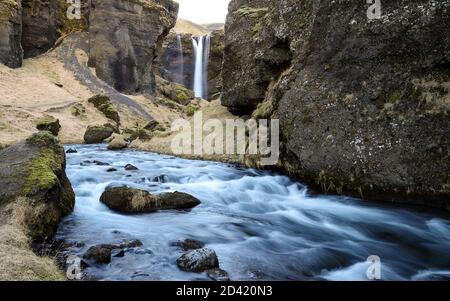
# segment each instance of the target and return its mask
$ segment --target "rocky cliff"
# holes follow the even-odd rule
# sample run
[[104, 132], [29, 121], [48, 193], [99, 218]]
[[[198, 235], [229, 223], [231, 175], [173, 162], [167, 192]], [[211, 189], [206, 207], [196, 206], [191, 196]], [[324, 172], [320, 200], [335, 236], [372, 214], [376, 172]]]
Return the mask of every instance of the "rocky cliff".
[[23, 52], [21, 44], [22, 28], [22, 17], [21, 19], [22, 9], [21, 2], [18, 0], [0, 0], [0, 63], [4, 64], [12, 68], [16, 68], [22, 65]]
[[57, 23], [57, 19], [56, 17], [58, 5], [57, 0], [42, 0], [38, 1], [34, 0], [23, 0], [22, 3], [23, 8], [22, 19], [23, 24], [22, 33], [22, 46], [24, 50], [24, 56], [25, 58], [37, 56], [38, 55], [44, 53], [52, 47], [58, 38]]
[[96, 68], [97, 76], [121, 92], [131, 93], [142, 92], [155, 92], [155, 77], [153, 67], [158, 53], [158, 49], [162, 46], [163, 40], [175, 24], [178, 11], [178, 4], [170, 0], [136, 0], [130, 1], [108, 0], [91, 0], [89, 27], [90, 50], [89, 57], [89, 65]]
[[383, 1], [381, 19], [369, 19], [367, 13], [369, 6], [365, 1], [323, 1], [301, 0], [280, 1], [232, 0], [226, 26], [224, 69], [223, 73], [224, 85], [222, 103], [232, 111], [244, 114], [252, 113], [256, 118], [279, 118], [281, 126], [282, 156], [279, 166], [285, 171], [329, 192], [348, 193], [366, 198], [422, 204], [450, 209], [449, 147], [450, 69], [450, 1]]

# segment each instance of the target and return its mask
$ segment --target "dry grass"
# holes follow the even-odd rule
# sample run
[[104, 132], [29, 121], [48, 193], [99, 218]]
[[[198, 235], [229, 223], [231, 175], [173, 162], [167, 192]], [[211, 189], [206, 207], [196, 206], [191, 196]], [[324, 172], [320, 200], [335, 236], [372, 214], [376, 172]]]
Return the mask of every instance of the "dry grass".
[[0, 216], [2, 223], [0, 226], [0, 281], [64, 281], [65, 277], [51, 258], [38, 256], [31, 251], [28, 238], [22, 226], [24, 223], [22, 219], [29, 210], [26, 205], [29, 200], [22, 199], [9, 205], [5, 208], [0, 209]]

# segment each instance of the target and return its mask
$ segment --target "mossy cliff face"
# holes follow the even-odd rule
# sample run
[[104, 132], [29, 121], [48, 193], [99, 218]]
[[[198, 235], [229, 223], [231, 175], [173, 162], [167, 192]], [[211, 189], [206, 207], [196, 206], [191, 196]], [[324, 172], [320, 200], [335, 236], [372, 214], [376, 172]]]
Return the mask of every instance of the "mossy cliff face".
[[257, 118], [279, 118], [281, 123], [282, 157], [278, 167], [326, 192], [348, 193], [366, 198], [389, 201], [398, 201], [450, 209], [449, 149], [450, 67], [450, 1], [383, 1], [381, 19], [368, 20], [365, 1], [266, 1], [232, 0], [226, 27], [225, 58], [223, 73], [224, 89], [222, 101], [231, 111], [246, 114], [252, 113]]
[[154, 61], [166, 35], [175, 24], [178, 11], [178, 4], [170, 0], [143, 0], [139, 1], [103, 0], [92, 0], [90, 9], [89, 28], [90, 49], [89, 58], [89, 65], [95, 67], [97, 76], [121, 92], [134, 93], [143, 91], [153, 93], [155, 89]]
[[23, 51], [21, 46], [22, 24], [22, 8], [20, 0], [0, 0], [0, 63], [4, 64], [12, 68], [20, 67], [22, 64]]
[[74, 206], [74, 193], [65, 172], [65, 155], [63, 147], [53, 135], [44, 131], [33, 135], [24, 142], [10, 146], [0, 152], [0, 208], [11, 206], [21, 213], [20, 222], [31, 239], [35, 241], [42, 241], [52, 237], [62, 217], [70, 213]]

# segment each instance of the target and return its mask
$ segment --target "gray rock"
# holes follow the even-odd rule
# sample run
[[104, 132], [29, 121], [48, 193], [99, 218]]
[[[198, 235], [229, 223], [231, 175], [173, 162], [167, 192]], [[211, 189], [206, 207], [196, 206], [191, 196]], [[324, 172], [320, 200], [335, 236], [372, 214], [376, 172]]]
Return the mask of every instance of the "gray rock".
[[21, 44], [22, 30], [22, 6], [20, 0], [0, 1], [0, 63], [4, 64], [12, 68], [16, 68], [22, 66], [23, 52]]
[[59, 121], [60, 120], [53, 117], [54, 116], [47, 115], [37, 120], [36, 124], [36, 128], [41, 131], [48, 131], [54, 135], [54, 136], [58, 136], [59, 132], [61, 128]]
[[128, 171], [134, 171], [139, 169], [135, 166], [131, 164], [128, 164], [123, 168]]
[[227, 272], [219, 268], [215, 268], [217, 269], [212, 269], [207, 271], [207, 275], [211, 280], [216, 281], [230, 281], [230, 278]]
[[[448, 180], [449, 154], [446, 150], [450, 144], [448, 106], [442, 105], [448, 95], [448, 76], [450, 40], [450, 1], [416, 0], [412, 6], [407, 0], [383, 2], [381, 20], [368, 20], [366, 13], [369, 6], [363, 1], [306, 1], [234, 0], [230, 3], [226, 29], [222, 104], [239, 114], [251, 114], [255, 118], [275, 118], [280, 120], [281, 157], [278, 166], [286, 172], [326, 192], [352, 195], [375, 200], [404, 202], [450, 209], [450, 186]], [[247, 158], [248, 166], [258, 166], [258, 158]]]
[[113, 188], [107, 188], [99, 200], [112, 210], [127, 213], [139, 213], [154, 212], [159, 210], [182, 209], [190, 209], [200, 204], [200, 201], [194, 197], [188, 194], [178, 192], [161, 194], [162, 195], [153, 195], [146, 191], [125, 187], [117, 187]]
[[115, 131], [111, 128], [106, 126], [99, 125], [95, 125], [97, 126], [88, 126], [84, 135], [84, 141], [88, 144], [92, 144], [101, 143], [106, 139], [110, 137], [114, 132]]
[[173, 246], [178, 247], [186, 251], [192, 250], [204, 248], [203, 247], [206, 245], [202, 242], [197, 240], [191, 239], [185, 239], [187, 240], [173, 242], [169, 245]]
[[200, 249], [194, 250], [183, 255], [177, 259], [177, 264], [180, 269], [187, 272], [193, 272], [200, 273], [212, 269], [219, 267], [219, 262], [215, 251], [207, 248]]
[[150, 2], [142, 0], [132, 1], [110, 0], [92, 0], [89, 21], [89, 38], [90, 42], [89, 65], [96, 68], [97, 76], [119, 91], [129, 93], [135, 93], [139, 91], [155, 92], [155, 84], [153, 63], [157, 55], [157, 50], [161, 47], [163, 39], [175, 24], [178, 11], [178, 4], [170, 0], [155, 0]]
[[59, 37], [57, 19], [58, 4], [56, 0], [22, 0], [23, 11], [22, 16], [23, 20], [22, 37], [22, 46], [24, 50], [24, 57], [27, 58], [36, 56], [44, 53], [50, 49], [55, 43]]

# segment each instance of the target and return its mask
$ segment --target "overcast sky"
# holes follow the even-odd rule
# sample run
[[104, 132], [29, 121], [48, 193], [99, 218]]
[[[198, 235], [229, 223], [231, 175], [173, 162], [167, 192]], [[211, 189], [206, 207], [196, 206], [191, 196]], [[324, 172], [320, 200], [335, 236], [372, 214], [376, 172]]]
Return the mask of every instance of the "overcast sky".
[[231, 0], [174, 0], [180, 3], [179, 17], [193, 22], [198, 24], [211, 23], [225, 23], [227, 12], [228, 4]]

